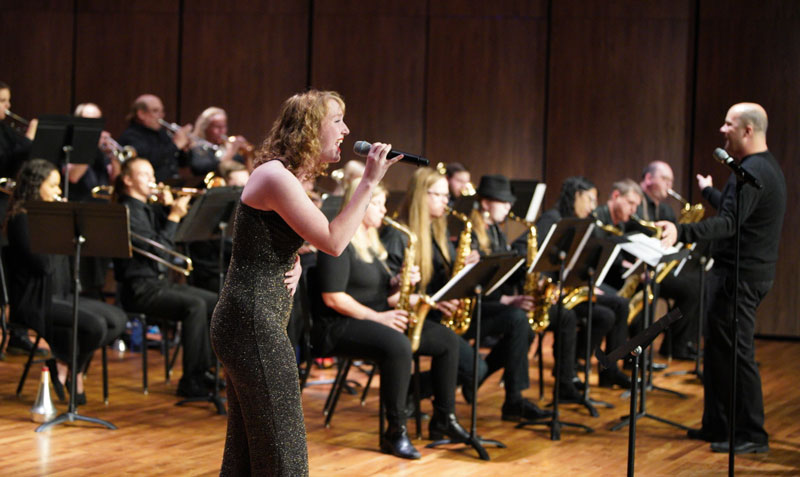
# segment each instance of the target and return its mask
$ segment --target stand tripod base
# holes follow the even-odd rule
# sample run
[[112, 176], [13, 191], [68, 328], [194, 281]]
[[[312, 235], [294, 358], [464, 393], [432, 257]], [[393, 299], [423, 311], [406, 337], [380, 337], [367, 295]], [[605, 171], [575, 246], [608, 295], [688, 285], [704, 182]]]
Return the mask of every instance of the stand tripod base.
[[214, 404], [216, 408], [218, 415], [227, 415], [226, 408], [224, 402], [226, 400], [218, 395], [211, 394], [207, 397], [197, 397], [185, 399], [180, 401], [175, 404], [177, 406], [181, 406], [188, 403], [199, 402], [209, 402]]
[[35, 432], [41, 432], [61, 423], [79, 421], [87, 422], [101, 425], [106, 427], [111, 430], [115, 430], [118, 428], [109, 422], [98, 418], [89, 417], [77, 414], [78, 413], [69, 411], [55, 417], [55, 418], [38, 426], [35, 430]]
[[458, 440], [444, 439], [438, 440], [426, 445], [426, 448], [434, 448], [442, 445], [453, 444], [464, 444], [472, 447], [478, 454], [481, 460], [489, 461], [490, 458], [483, 445], [492, 445], [499, 448], [506, 448], [507, 446], [499, 441], [487, 439], [483, 439], [478, 436], [472, 436], [467, 440]]
[[514, 427], [518, 429], [530, 425], [542, 425], [550, 427], [551, 440], [560, 440], [561, 432], [561, 427], [570, 427], [582, 429], [589, 433], [593, 433], [594, 429], [588, 426], [581, 424], [562, 421], [550, 418], [551, 419], [530, 420], [522, 421]]
[[[687, 431], [691, 429], [690, 428], [681, 424], [656, 416], [645, 412], [646, 413], [639, 413], [634, 416], [634, 420], [637, 421], [642, 418], [649, 418], [662, 423], [667, 424]], [[626, 426], [630, 425], [630, 414], [625, 416], [621, 417], [622, 422], [612, 427], [610, 430], [615, 431], [620, 429]]]

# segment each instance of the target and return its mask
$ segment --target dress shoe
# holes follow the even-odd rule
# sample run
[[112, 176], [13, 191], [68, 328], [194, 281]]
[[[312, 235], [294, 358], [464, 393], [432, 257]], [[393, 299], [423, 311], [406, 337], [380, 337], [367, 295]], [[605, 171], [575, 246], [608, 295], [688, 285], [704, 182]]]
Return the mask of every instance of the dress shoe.
[[402, 458], [411, 459], [420, 459], [421, 455], [408, 438], [407, 430], [405, 425], [390, 425], [385, 434], [381, 446], [382, 451]]
[[[769, 447], [768, 443], [741, 442], [734, 445], [734, 454], [762, 453], [765, 453], [769, 451]], [[722, 441], [718, 442], [712, 442], [710, 446], [712, 451], [718, 453], [728, 453], [730, 448], [728, 441]]]
[[541, 409], [533, 403], [524, 398], [516, 402], [507, 402], [502, 405], [502, 420], [507, 421], [519, 422], [521, 420], [535, 420], [549, 418], [553, 415], [552, 411]]
[[177, 396], [187, 398], [206, 398], [210, 394], [206, 387], [201, 380], [186, 377], [182, 377], [179, 382], [176, 392]]
[[628, 389], [630, 388], [632, 383], [630, 378], [618, 368], [608, 368], [600, 372], [598, 380], [600, 387], [612, 388], [615, 385]]
[[579, 391], [583, 391], [585, 387], [585, 383], [579, 378], [576, 376], [572, 378], [571, 382], [574, 387]]
[[583, 400], [583, 393], [577, 389], [577, 387], [571, 382], [562, 383], [559, 384], [559, 401], [565, 403], [574, 403], [579, 402]]
[[705, 430], [701, 428], [699, 429], [687, 429], [687, 436], [689, 439], [706, 441], [707, 442], [714, 442], [716, 441], [711, 434], [705, 431]]
[[[28, 355], [33, 348], [33, 343], [25, 330], [19, 330], [19, 332], [12, 330], [8, 342], [6, 350], [10, 355]], [[37, 348], [35, 354], [39, 356], [46, 356], [49, 352], [43, 348]]]
[[454, 441], [461, 442], [465, 442], [470, 438], [470, 434], [458, 423], [456, 416], [452, 413], [447, 414], [434, 412], [434, 415], [429, 424], [429, 432], [431, 440], [442, 440], [445, 436]]

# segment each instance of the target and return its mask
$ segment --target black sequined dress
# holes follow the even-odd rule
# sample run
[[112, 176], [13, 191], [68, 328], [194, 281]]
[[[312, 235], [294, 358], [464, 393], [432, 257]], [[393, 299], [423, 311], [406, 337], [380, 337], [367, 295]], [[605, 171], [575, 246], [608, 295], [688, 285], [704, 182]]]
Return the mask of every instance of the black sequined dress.
[[295, 355], [286, 332], [292, 301], [284, 283], [284, 274], [294, 266], [296, 252], [303, 241], [276, 212], [257, 210], [241, 202], [235, 216], [232, 257], [228, 274], [211, 322], [211, 339], [215, 352], [224, 366], [227, 381], [228, 425], [221, 475], [298, 476], [308, 475], [306, 432], [301, 404]]

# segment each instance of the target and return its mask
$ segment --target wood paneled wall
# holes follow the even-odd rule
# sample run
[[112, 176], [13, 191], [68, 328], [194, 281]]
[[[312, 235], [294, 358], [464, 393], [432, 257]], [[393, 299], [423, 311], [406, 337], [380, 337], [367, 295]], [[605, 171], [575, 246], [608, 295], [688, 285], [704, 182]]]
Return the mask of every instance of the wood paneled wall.
[[[645, 163], [659, 158], [673, 165], [676, 191], [697, 200], [696, 172], [711, 173], [720, 184], [728, 175], [709, 155], [721, 143], [717, 130], [729, 105], [745, 99], [762, 103], [770, 114], [769, 145], [782, 164], [790, 186], [800, 176], [800, 116], [795, 112], [800, 101], [800, 4], [792, 0], [763, 0], [755, 4], [741, 0], [554, 0], [475, 2], [464, 0], [271, 0], [140, 0], [0, 0], [0, 34], [5, 47], [0, 78], [13, 86], [13, 111], [30, 118], [43, 113], [67, 113], [79, 102], [95, 101], [104, 109], [108, 129], [116, 136], [123, 130], [129, 105], [138, 94], [150, 92], [163, 98], [169, 120], [190, 123], [209, 105], [227, 109], [231, 134], [242, 134], [259, 144], [286, 96], [309, 87], [338, 90], [345, 96], [351, 135], [345, 144], [344, 159], [356, 158], [349, 150], [356, 139], [391, 141], [397, 149], [426, 154], [434, 163], [459, 161], [471, 168], [476, 183], [481, 174], [499, 172], [517, 178], [544, 178], [550, 186], [545, 205], [553, 204], [563, 178], [578, 174], [592, 178], [604, 199], [612, 181], [624, 177], [638, 178]], [[798, 215], [787, 214], [778, 278], [760, 311], [759, 333], [800, 337], [798, 310], [800, 254], [793, 245], [791, 231], [800, 226]], [[404, 188], [413, 169], [399, 165], [386, 177], [390, 189]], [[796, 188], [789, 187], [790, 211], [799, 198]]]

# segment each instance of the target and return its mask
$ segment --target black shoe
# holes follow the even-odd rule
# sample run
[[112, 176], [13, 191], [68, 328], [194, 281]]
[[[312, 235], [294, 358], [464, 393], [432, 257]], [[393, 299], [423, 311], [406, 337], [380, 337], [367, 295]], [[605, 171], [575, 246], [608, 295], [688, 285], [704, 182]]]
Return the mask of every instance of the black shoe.
[[585, 383], [576, 376], [572, 378], [571, 383], [577, 390], [582, 392], [585, 388]]
[[[215, 378], [214, 373], [206, 370], [203, 374], [202, 379], [203, 385], [209, 389], [209, 390], [213, 390], [215, 387]], [[222, 390], [226, 388], [226, 382], [224, 378], [220, 377], [219, 382], [219, 389]]]
[[86, 405], [87, 404], [87, 400], [85, 392], [83, 393], [77, 393], [76, 391], [75, 400], [75, 405], [77, 406], [82, 405]]
[[565, 403], [572, 403], [581, 402], [583, 399], [583, 393], [577, 389], [577, 387], [571, 382], [563, 382], [559, 384], [559, 401]]
[[64, 384], [59, 381], [56, 360], [51, 358], [46, 361], [46, 364], [49, 369], [49, 372], [53, 388], [60, 402], [66, 402], [66, 396], [64, 386]]
[[599, 386], [602, 387], [611, 388], [615, 385], [628, 389], [631, 388], [631, 379], [623, 372], [617, 368], [609, 368], [601, 371], [599, 374]]
[[[769, 447], [768, 443], [742, 442], [734, 445], [734, 454], [761, 453], [765, 453], [769, 451]], [[730, 448], [728, 441], [722, 441], [718, 442], [712, 442], [710, 446], [712, 451], [718, 453], [728, 453]]]
[[[30, 339], [27, 333], [21, 330], [20, 334], [12, 331], [9, 337], [6, 351], [11, 355], [29, 355], [33, 347], [33, 343]], [[49, 352], [45, 349], [41, 348], [37, 348], [35, 354], [39, 356], [46, 356]]]
[[[414, 419], [417, 408], [416, 409], [415, 401], [412, 394], [407, 397], [407, 403], [404, 411], [406, 419]], [[421, 420], [430, 420], [430, 415], [424, 412], [421, 412], [420, 415]]]
[[209, 396], [209, 393], [206, 387], [201, 380], [183, 377], [179, 382], [176, 394], [181, 397], [188, 398], [205, 398]]
[[552, 411], [547, 410], [543, 410], [527, 399], [524, 398], [519, 401], [511, 403], [507, 402], [502, 405], [502, 420], [507, 421], [519, 422], [521, 420], [535, 420], [549, 418], [553, 415]]
[[465, 442], [470, 439], [470, 434], [459, 424], [454, 413], [442, 414], [435, 413], [429, 424], [429, 434], [431, 440], [442, 440], [445, 436], [456, 442]]
[[699, 428], [701, 429], [687, 429], [687, 436], [689, 439], [706, 441], [707, 442], [713, 442], [717, 441], [712, 435], [704, 430], [705, 429]]
[[406, 426], [402, 425], [398, 426], [394, 425], [390, 425], [385, 434], [381, 446], [382, 451], [402, 458], [411, 459], [420, 459], [421, 455], [411, 442], [408, 437]]

